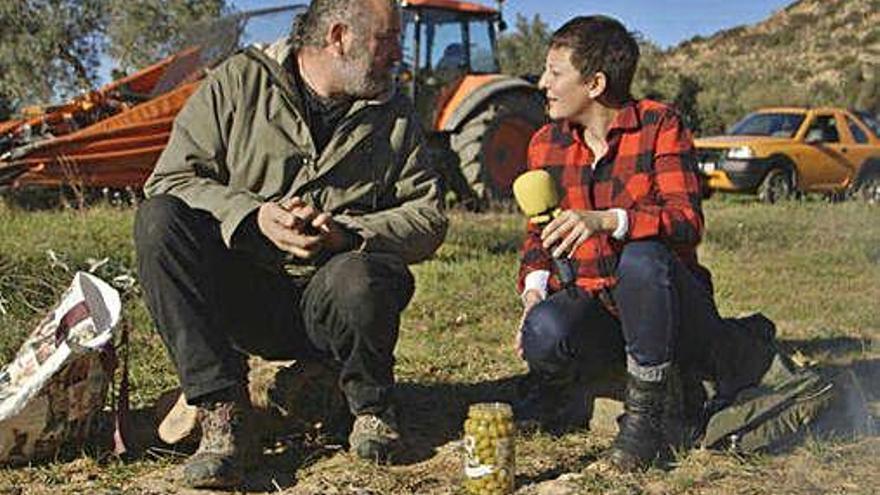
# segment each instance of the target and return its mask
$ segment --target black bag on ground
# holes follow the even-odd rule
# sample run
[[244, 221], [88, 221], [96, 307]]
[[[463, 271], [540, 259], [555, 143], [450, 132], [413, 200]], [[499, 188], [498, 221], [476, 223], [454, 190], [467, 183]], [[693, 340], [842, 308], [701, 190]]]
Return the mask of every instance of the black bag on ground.
[[[732, 450], [743, 453], [773, 451], [792, 445], [806, 434], [822, 435], [850, 435], [873, 434], [874, 426], [864, 393], [855, 375], [848, 369], [830, 376], [818, 369], [798, 365], [772, 342], [775, 353], [772, 362], [757, 385], [740, 391], [733, 402], [709, 416], [700, 444], [706, 448]], [[739, 320], [746, 325], [759, 321], [765, 325], [771, 323], [760, 314]]]

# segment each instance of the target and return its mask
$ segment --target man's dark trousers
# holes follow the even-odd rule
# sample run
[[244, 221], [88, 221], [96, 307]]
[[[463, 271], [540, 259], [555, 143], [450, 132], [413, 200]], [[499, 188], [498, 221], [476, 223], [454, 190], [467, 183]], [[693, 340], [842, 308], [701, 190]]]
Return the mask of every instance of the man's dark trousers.
[[398, 335], [400, 315], [412, 296], [414, 281], [406, 265], [395, 255], [353, 252], [334, 255], [309, 279], [299, 279], [257, 266], [244, 254], [227, 248], [221, 238], [219, 222], [206, 211], [193, 209], [177, 197], [165, 195], [149, 199], [139, 207], [134, 228], [139, 276], [149, 310], [177, 369], [187, 401], [198, 404], [199, 399], [244, 383], [246, 372], [246, 354], [255, 354], [270, 359], [305, 359], [334, 360], [340, 368], [340, 384], [353, 414], [380, 413], [388, 406], [393, 382], [394, 350]]

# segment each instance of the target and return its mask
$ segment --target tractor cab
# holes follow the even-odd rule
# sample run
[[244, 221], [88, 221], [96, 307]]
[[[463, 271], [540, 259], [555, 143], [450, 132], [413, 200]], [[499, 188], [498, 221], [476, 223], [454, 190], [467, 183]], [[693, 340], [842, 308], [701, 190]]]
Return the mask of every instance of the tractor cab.
[[496, 51], [496, 29], [503, 26], [500, 11], [472, 3], [447, 0], [410, 0], [403, 3], [403, 25], [404, 29], [403, 58], [400, 77], [403, 89], [412, 97], [425, 125], [429, 128], [435, 127], [442, 104], [439, 100], [450, 97], [454, 87], [467, 75], [496, 74], [500, 72]]
[[411, 98], [424, 127], [432, 131], [431, 141], [435, 149], [450, 151], [449, 160], [443, 160], [447, 184], [462, 198], [476, 198], [477, 203], [510, 196], [511, 181], [525, 168], [526, 148], [532, 133], [544, 122], [543, 99], [532, 83], [501, 73], [497, 52], [497, 33], [506, 29], [500, 10], [476, 3], [454, 0], [402, 0], [403, 32], [403, 57], [399, 74], [400, 86]]

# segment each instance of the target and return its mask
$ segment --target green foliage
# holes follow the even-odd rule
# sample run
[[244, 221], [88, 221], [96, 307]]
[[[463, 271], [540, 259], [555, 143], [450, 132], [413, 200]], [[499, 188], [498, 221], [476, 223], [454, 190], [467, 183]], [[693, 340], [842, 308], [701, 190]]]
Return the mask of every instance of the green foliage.
[[670, 103], [678, 110], [687, 126], [693, 130], [701, 129], [703, 120], [712, 118], [701, 113], [698, 98], [702, 89], [699, 81], [693, 77], [671, 71], [665, 71], [660, 65], [662, 53], [657, 46], [646, 41], [640, 44], [640, 60], [633, 83], [633, 93], [636, 97], [647, 98]]
[[862, 45], [870, 45], [874, 43], [880, 42], [880, 28], [876, 27], [865, 34], [861, 41]]
[[134, 2], [127, 0], [110, 0], [109, 14], [110, 20], [107, 31], [109, 42], [109, 53], [118, 62], [118, 68], [125, 72], [129, 72], [145, 66], [173, 53], [181, 48], [180, 44], [184, 37], [198, 21], [219, 17], [226, 9], [226, 2], [222, 0], [147, 0]]
[[854, 107], [868, 111], [876, 115], [880, 115], [880, 67], [875, 65], [864, 75], [868, 76], [863, 78], [859, 87], [858, 95], [854, 104]]
[[802, 27], [810, 23], [814, 20], [813, 19], [812, 15], [804, 13], [796, 13], [789, 16], [788, 19], [788, 24], [791, 29]]
[[678, 83], [678, 91], [673, 101], [674, 106], [679, 109], [686, 125], [692, 129], [700, 129], [702, 117], [699, 109], [697, 97], [699, 93], [702, 89], [697, 80], [688, 76], [680, 76]]
[[843, 78], [842, 83], [844, 87], [844, 92], [847, 96], [846, 106], [850, 107], [860, 107], [859, 102], [860, 93], [864, 89], [868, 90], [863, 72], [859, 64], [853, 62], [855, 61], [846, 61], [850, 63], [843, 67]]
[[545, 22], [541, 20], [540, 15], [536, 14], [531, 21], [517, 13], [516, 26], [516, 32], [503, 34], [498, 39], [498, 51], [502, 72], [517, 76], [530, 75], [535, 76], [540, 75], [543, 71], [546, 53], [552, 33]]
[[[664, 100], [669, 99], [668, 74], [659, 66], [663, 55], [659, 47], [649, 41], [642, 41], [640, 44], [640, 57], [634, 78], [632, 88], [633, 94], [638, 97], [647, 98], [658, 100]], [[690, 42], [686, 42], [681, 46], [685, 47]]]
[[100, 0], [16, 0], [0, 2], [0, 94], [8, 106], [45, 102], [54, 96], [70, 95], [92, 87], [96, 80], [101, 44], [100, 35], [105, 25], [104, 2]]
[[131, 70], [151, 63], [175, 49], [182, 33], [197, 20], [219, 16], [225, 10], [225, 0], [156, 0], [133, 2], [125, 0], [9, 0], [0, 2], [0, 118], [23, 106], [47, 103], [67, 98], [97, 86], [100, 57], [105, 50], [118, 59], [122, 69]]
[[809, 87], [812, 94], [812, 100], [818, 105], [834, 105], [839, 94], [837, 87], [829, 82], [821, 79]]
[[792, 30], [781, 30], [773, 33], [767, 37], [765, 43], [764, 41], [765, 46], [771, 47], [778, 46], [787, 46], [793, 43], [796, 39], [796, 32]]
[[3, 121], [9, 119], [13, 111], [11, 102], [8, 100], [0, 93], [0, 121]]

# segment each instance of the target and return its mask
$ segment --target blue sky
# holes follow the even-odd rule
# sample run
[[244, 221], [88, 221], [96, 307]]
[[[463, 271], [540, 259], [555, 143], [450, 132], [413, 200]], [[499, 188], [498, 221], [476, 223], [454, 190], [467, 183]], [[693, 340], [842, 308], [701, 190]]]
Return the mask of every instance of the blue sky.
[[[623, 0], [596, 2], [581, 0], [507, 0], [504, 5], [505, 16], [511, 26], [518, 12], [531, 19], [536, 13], [554, 29], [573, 16], [598, 13], [613, 16], [619, 19], [631, 29], [638, 31], [648, 39], [664, 47], [673, 45], [697, 35], [709, 35], [718, 31], [743, 24], [755, 23], [790, 4], [795, 0]], [[232, 0], [235, 6], [242, 10], [294, 3], [299, 2], [276, 0]], [[495, 5], [493, 0], [472, 0], [487, 5]]]

